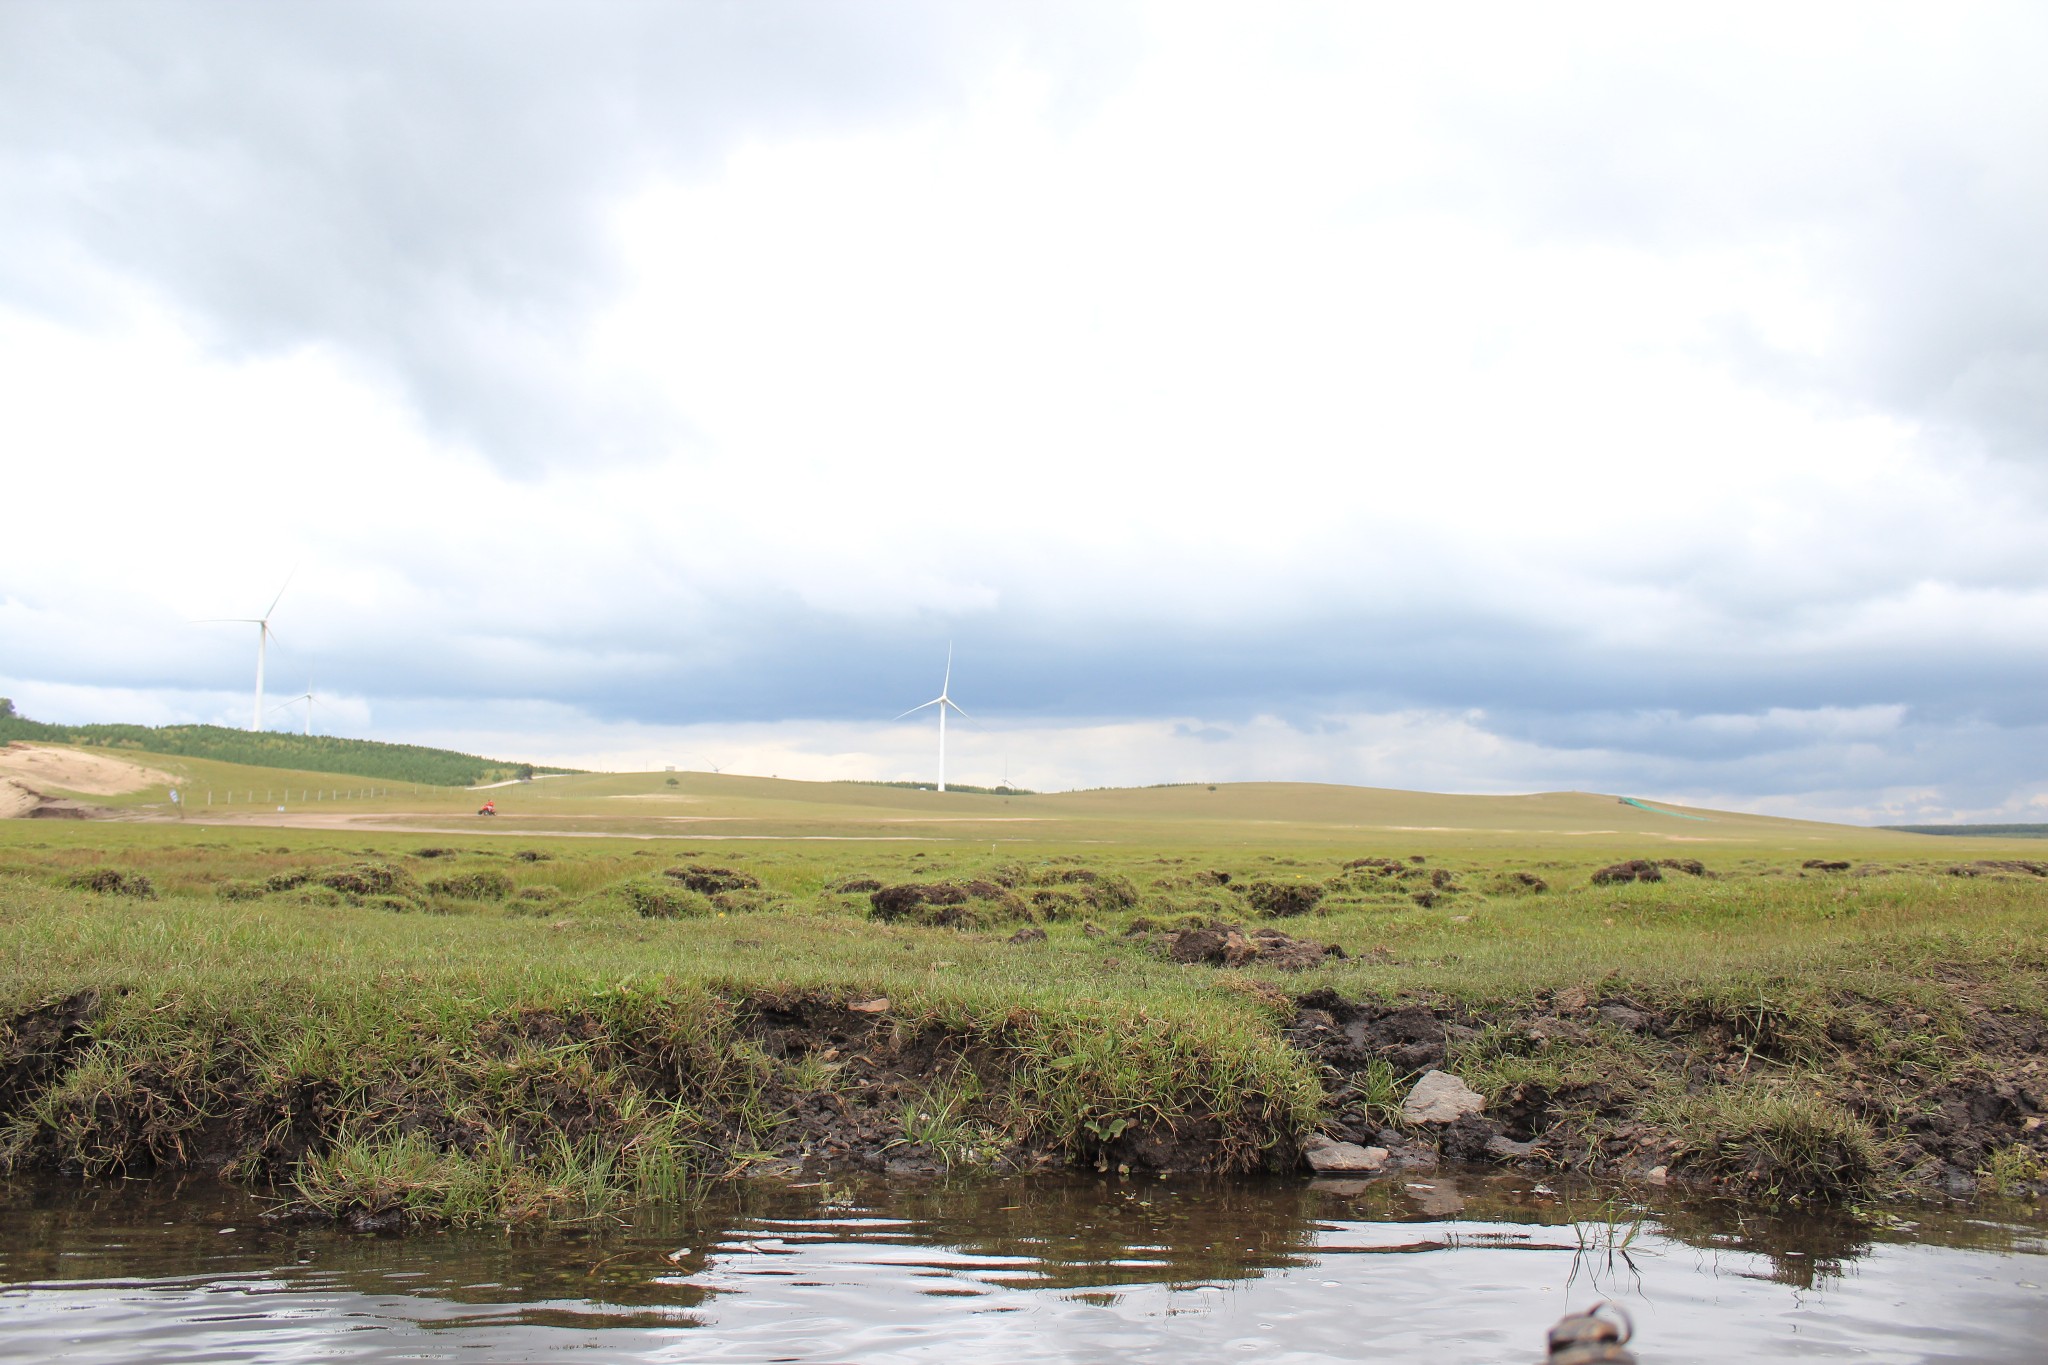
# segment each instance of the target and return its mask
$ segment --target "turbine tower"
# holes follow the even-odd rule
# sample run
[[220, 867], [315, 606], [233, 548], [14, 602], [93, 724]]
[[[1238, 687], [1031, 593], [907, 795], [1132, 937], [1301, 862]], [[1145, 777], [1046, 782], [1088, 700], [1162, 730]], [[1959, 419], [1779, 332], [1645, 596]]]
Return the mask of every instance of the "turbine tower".
[[265, 715], [263, 707], [264, 671], [267, 641], [275, 636], [268, 623], [291, 579], [289, 573], [286, 582], [261, 618], [209, 618], [214, 622], [257, 624], [259, 628], [259, 643], [251, 731], [262, 731]]
[[968, 714], [953, 702], [949, 695], [952, 648], [949, 643], [946, 667], [940, 694], [935, 698], [899, 715], [896, 719], [902, 719], [929, 707], [938, 708], [939, 734], [939, 753], [937, 790], [942, 793], [946, 790], [945, 779], [945, 750], [946, 714], [949, 707], [966, 719]]

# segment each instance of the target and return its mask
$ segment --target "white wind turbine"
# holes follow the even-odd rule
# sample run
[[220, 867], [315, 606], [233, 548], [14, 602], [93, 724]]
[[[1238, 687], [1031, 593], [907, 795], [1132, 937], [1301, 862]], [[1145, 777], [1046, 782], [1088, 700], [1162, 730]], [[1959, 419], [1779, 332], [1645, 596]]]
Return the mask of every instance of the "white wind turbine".
[[289, 709], [303, 702], [305, 706], [304, 727], [304, 735], [310, 736], [314, 697], [312, 682], [309, 678], [308, 691], [290, 699], [284, 703], [272, 708], [272, 712]]
[[929, 707], [937, 707], [939, 724], [939, 758], [937, 791], [945, 792], [945, 740], [947, 707], [966, 718], [968, 714], [953, 702], [949, 695], [952, 648], [949, 644], [945, 673], [940, 694], [935, 698], [899, 715], [896, 719], [902, 719]]
[[286, 582], [261, 618], [209, 618], [210, 623], [245, 623], [259, 625], [259, 645], [256, 674], [254, 705], [251, 730], [262, 731], [264, 719], [263, 699], [265, 658], [268, 640], [275, 636], [268, 623], [291, 579], [289, 573]]

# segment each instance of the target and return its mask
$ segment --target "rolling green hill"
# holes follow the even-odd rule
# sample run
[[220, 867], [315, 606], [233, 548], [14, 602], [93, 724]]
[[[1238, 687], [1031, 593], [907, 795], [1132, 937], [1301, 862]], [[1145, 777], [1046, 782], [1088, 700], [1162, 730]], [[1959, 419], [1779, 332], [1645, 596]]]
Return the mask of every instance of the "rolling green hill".
[[389, 782], [458, 787], [531, 775], [537, 772], [562, 773], [570, 770], [493, 759], [423, 746], [272, 731], [254, 732], [209, 725], [148, 726], [125, 724], [58, 725], [38, 722], [13, 714], [11, 706], [0, 712], [0, 742], [23, 741], [64, 744], [138, 753], [198, 758], [256, 767], [356, 776]]

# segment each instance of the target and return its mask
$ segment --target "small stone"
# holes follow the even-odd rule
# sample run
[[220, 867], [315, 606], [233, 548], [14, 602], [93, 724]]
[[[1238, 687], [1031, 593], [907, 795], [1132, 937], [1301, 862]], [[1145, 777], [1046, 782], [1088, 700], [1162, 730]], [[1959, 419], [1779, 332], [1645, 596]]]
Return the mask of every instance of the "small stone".
[[865, 1014], [880, 1014], [888, 1011], [891, 1003], [887, 997], [879, 997], [873, 999], [850, 1003], [846, 1006], [850, 1011]]
[[1510, 1160], [1526, 1158], [1534, 1152], [1535, 1142], [1519, 1142], [1508, 1138], [1503, 1135], [1495, 1135], [1487, 1140], [1484, 1150], [1489, 1155], [1499, 1160]]
[[1480, 1113], [1485, 1107], [1484, 1097], [1453, 1075], [1439, 1070], [1431, 1070], [1423, 1075], [1404, 1102], [1402, 1112], [1404, 1119], [1412, 1123], [1449, 1123], [1461, 1118]]
[[1666, 1185], [1668, 1178], [1668, 1166], [1660, 1165], [1650, 1169], [1644, 1177], [1647, 1182], [1656, 1185]]
[[1600, 1006], [1597, 1012], [1602, 1019], [1621, 1029], [1632, 1032], [1643, 1032], [1648, 1026], [1650, 1021], [1646, 1014], [1623, 1005], [1610, 1003]]
[[1304, 1155], [1312, 1169], [1320, 1173], [1376, 1172], [1382, 1169], [1389, 1155], [1387, 1149], [1380, 1147], [1362, 1147], [1356, 1144], [1336, 1141], [1319, 1133], [1307, 1138], [1303, 1144]]

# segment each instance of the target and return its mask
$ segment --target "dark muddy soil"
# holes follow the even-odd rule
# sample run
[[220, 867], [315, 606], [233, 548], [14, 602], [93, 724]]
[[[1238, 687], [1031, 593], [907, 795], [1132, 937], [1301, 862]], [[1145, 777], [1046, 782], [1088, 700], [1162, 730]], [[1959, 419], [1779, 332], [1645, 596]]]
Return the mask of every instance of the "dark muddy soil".
[[[2031, 1150], [2040, 1169], [2048, 1169], [2048, 1027], [2031, 1017], [1987, 1009], [1971, 1011], [1975, 1060], [1958, 1076], [1928, 1084], [1869, 1054], [1861, 1037], [1839, 1041], [1826, 1096], [1865, 1123], [1878, 1139], [1874, 1154], [1816, 1140], [1796, 1171], [1768, 1135], [1703, 1151], [1688, 1145], [1689, 1135], [1645, 1120], [1646, 1077], [1635, 1060], [1554, 1088], [1526, 1082], [1495, 1098], [1484, 1113], [1443, 1129], [1397, 1130], [1382, 1111], [1362, 1102], [1375, 1062], [1403, 1075], [1458, 1067], [1462, 1049], [1483, 1039], [1532, 1054], [1649, 1057], [1653, 1068], [1695, 1094], [1749, 1079], [1757, 1067], [1791, 1054], [1793, 1024], [1694, 1008], [1668, 1008], [1617, 992], [1596, 996], [1579, 991], [1490, 1012], [1434, 1001], [1347, 1001], [1326, 989], [1301, 997], [1287, 1037], [1323, 1065], [1332, 1135], [1351, 1142], [1432, 1147], [1443, 1158], [1505, 1162], [1522, 1167], [1703, 1183], [1756, 1193], [1832, 1198], [1882, 1188], [1961, 1195], [1975, 1191], [1995, 1153]], [[1642, 1045], [1617, 1055], [1608, 1044], [1617, 1032]], [[2038, 1175], [2030, 1188], [2048, 1193]]]
[[1170, 929], [1157, 929], [1141, 919], [1125, 934], [1173, 962], [1234, 968], [1254, 964], [1295, 972], [1322, 965], [1329, 958], [1343, 958], [1346, 954], [1340, 946], [1294, 937], [1271, 927], [1247, 930], [1241, 925], [1218, 921]]
[[1647, 859], [1633, 859], [1601, 868], [1592, 874], [1592, 882], [1597, 885], [1621, 884], [1635, 882], [1661, 882], [1663, 878], [1658, 863]]
[[0, 1121], [11, 1117], [24, 1103], [56, 1079], [91, 1038], [90, 1022], [100, 1002], [97, 993], [87, 990], [22, 1013], [0, 1024]]

